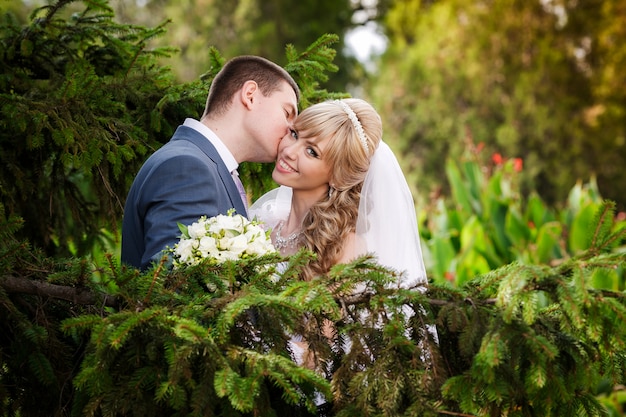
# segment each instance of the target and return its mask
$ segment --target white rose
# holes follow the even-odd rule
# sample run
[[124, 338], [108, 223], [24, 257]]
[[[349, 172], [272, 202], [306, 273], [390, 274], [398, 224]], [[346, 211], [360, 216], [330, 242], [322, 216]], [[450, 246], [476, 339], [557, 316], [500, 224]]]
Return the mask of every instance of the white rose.
[[214, 222], [210, 222], [207, 226], [208, 233], [212, 235], [219, 236], [220, 234], [223, 230], [223, 226], [221, 222], [217, 221], [212, 221]]
[[222, 263], [228, 260], [236, 260], [238, 259], [238, 255], [234, 254], [231, 252], [227, 250], [221, 250], [212, 255], [214, 259], [216, 259], [218, 263]]
[[179, 258], [181, 263], [186, 263], [190, 261], [193, 257], [193, 252], [195, 241], [191, 239], [181, 239], [176, 246], [175, 253]]
[[260, 245], [264, 245], [267, 240], [268, 240], [266, 235], [264, 231], [257, 226], [251, 226], [246, 229], [245, 235], [248, 242], [248, 246], [253, 245], [257, 246]]
[[239, 253], [234, 252], [229, 250], [224, 251], [220, 252], [220, 258], [224, 261], [228, 260], [232, 260], [234, 261], [239, 259]]
[[203, 221], [197, 221], [199, 222], [195, 222], [187, 228], [188, 234], [190, 238], [194, 239], [198, 239], [206, 235], [207, 231], [206, 232], [205, 222]]
[[219, 263], [229, 260], [240, 260], [244, 254], [252, 256], [262, 255], [276, 251], [265, 231], [263, 224], [256, 224], [240, 215], [234, 215], [231, 210], [227, 215], [219, 215], [208, 219], [204, 216], [194, 223], [187, 227], [187, 236], [181, 238], [174, 251], [178, 264], [195, 265], [204, 258], [213, 258]]
[[230, 216], [222, 215], [218, 215], [215, 224], [212, 224], [209, 229], [211, 233], [220, 233], [223, 229], [225, 236], [230, 237], [236, 236], [243, 231], [243, 227], [245, 219], [240, 215]]
[[237, 255], [243, 253], [246, 249], [248, 245], [248, 241], [245, 235], [241, 234], [229, 239], [229, 245], [227, 249], [231, 252]]
[[263, 234], [266, 232], [258, 225], [250, 224], [246, 227], [245, 232], [248, 235], [252, 235]]
[[276, 251], [272, 244], [268, 240], [263, 237], [258, 237], [250, 242], [247, 247], [246, 252], [250, 255], [262, 255]]
[[207, 257], [207, 255], [217, 252], [217, 248], [216, 241], [213, 237], [208, 236], [204, 236], [199, 240], [199, 244], [198, 249], [201, 253], [203, 257]]
[[247, 228], [244, 234], [245, 237], [248, 242], [251, 243], [258, 239], [259, 239], [259, 233], [252, 228], [250, 227], [248, 228]]

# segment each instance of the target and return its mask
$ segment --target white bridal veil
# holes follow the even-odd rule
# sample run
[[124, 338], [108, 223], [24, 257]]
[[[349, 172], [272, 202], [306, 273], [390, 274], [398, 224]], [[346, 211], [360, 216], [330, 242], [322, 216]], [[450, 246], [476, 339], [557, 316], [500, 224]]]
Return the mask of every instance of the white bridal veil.
[[[368, 253], [374, 255], [380, 264], [403, 273], [398, 285], [403, 288], [411, 288], [427, 282], [426, 274], [421, 249], [414, 203], [410, 190], [395, 155], [386, 143], [381, 141], [371, 161], [362, 190], [356, 229], [358, 240], [365, 243], [365, 247], [360, 247], [358, 255]], [[266, 223], [272, 229], [278, 221], [286, 219], [290, 213], [292, 191], [289, 187], [281, 186], [264, 195], [252, 205], [249, 211], [250, 218], [256, 217]]]
[[362, 237], [366, 245], [366, 252], [375, 255], [380, 264], [403, 273], [399, 286], [405, 288], [410, 288], [427, 282], [426, 274], [421, 249], [414, 202], [409, 188], [395, 155], [386, 143], [381, 141], [372, 159], [363, 187], [360, 201], [356, 232], [358, 237]]

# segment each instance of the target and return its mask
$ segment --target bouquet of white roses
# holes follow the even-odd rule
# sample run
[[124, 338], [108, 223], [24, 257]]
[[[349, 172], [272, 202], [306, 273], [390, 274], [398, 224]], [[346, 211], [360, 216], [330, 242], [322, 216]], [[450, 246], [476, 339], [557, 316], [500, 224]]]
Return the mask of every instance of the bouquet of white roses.
[[277, 252], [271, 242], [270, 233], [262, 227], [262, 223], [256, 220], [249, 220], [243, 216], [234, 214], [234, 210], [229, 210], [227, 215], [220, 215], [209, 218], [202, 216], [199, 220], [188, 226], [179, 224], [182, 235], [179, 241], [172, 250], [174, 257], [173, 264], [175, 268], [187, 265], [195, 265], [207, 258], [214, 264], [219, 264], [229, 260], [243, 259]]

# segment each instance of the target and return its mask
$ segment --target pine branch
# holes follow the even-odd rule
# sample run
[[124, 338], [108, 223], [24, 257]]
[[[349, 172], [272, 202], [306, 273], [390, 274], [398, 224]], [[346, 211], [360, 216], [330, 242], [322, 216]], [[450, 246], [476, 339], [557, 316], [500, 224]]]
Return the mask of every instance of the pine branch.
[[44, 297], [59, 299], [82, 305], [100, 305], [110, 307], [118, 307], [118, 300], [113, 296], [105, 294], [96, 294], [92, 291], [86, 288], [81, 288], [52, 284], [45, 282], [5, 275], [0, 278], [0, 286], [8, 293], [16, 293], [36, 295]]

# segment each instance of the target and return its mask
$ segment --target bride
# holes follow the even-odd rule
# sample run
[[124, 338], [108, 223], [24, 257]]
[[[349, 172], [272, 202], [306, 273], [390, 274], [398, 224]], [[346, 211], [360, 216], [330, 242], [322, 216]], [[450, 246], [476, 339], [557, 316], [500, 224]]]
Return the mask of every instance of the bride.
[[[290, 255], [305, 247], [318, 256], [303, 267], [302, 278], [308, 280], [324, 275], [336, 264], [349, 262], [362, 255], [371, 254], [378, 263], [399, 273], [398, 288], [424, 288], [427, 281], [421, 250], [414, 204], [409, 188], [396, 159], [388, 145], [382, 141], [382, 120], [371, 105], [361, 99], [345, 99], [318, 103], [306, 109], [298, 116], [290, 133], [282, 139], [272, 177], [280, 186], [263, 196], [250, 207], [249, 217], [259, 219], [272, 228], [271, 236], [274, 246], [284, 255]], [[292, 357], [299, 365], [314, 369], [330, 378], [336, 365], [354, 363], [349, 361], [317, 360], [316, 348], [311, 345], [307, 334], [313, 338], [318, 349], [326, 350], [318, 343], [322, 339], [346, 353], [350, 351], [353, 341], [350, 337], [338, 339], [335, 324], [327, 320], [309, 326], [307, 317], [303, 321], [305, 330], [291, 336], [289, 347]], [[319, 396], [315, 403], [328, 405], [327, 400]], [[413, 314], [407, 308], [405, 317]], [[358, 340], [362, 346], [366, 341]]]
[[260, 197], [250, 208], [249, 216], [258, 218], [272, 228], [272, 242], [283, 255], [293, 254], [303, 246], [316, 253], [318, 258], [304, 267], [303, 278], [308, 280], [328, 272], [333, 265], [348, 262], [363, 254], [373, 255], [378, 263], [401, 273], [398, 287], [411, 288], [425, 284], [427, 280], [423, 262], [413, 199], [397, 160], [388, 145], [382, 141], [382, 124], [380, 116], [370, 104], [360, 99], [345, 99], [318, 103], [304, 110], [297, 118], [293, 128], [279, 144], [277, 161], [271, 177], [281, 186]]

